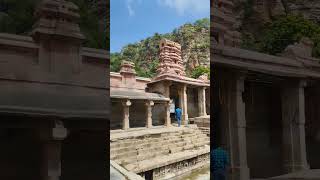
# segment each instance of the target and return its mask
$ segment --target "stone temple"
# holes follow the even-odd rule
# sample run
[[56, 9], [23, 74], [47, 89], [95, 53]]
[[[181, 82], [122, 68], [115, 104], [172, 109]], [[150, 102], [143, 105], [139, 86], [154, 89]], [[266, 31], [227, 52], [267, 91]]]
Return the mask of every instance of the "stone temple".
[[37, 21], [34, 25], [30, 36], [25, 36], [0, 33], [0, 137], [1, 141], [0, 156], [0, 179], [20, 180], [24, 179], [41, 180], [60, 180], [75, 179], [79, 180], [98, 179], [105, 179], [107, 170], [106, 145], [107, 138], [109, 111], [109, 85], [105, 73], [109, 74], [108, 63], [109, 56], [106, 50], [83, 47], [82, 43], [85, 38], [82, 34], [78, 24], [79, 17], [78, 8], [75, 4], [62, 0], [42, 0], [36, 10]]
[[[134, 176], [133, 179], [138, 177], [146, 179], [165, 179], [174, 178], [186, 174], [203, 167], [209, 167], [209, 161], [210, 143], [209, 139], [210, 115], [210, 85], [207, 77], [203, 76], [197, 79], [190, 78], [186, 77], [185, 71], [181, 55], [181, 46], [177, 43], [164, 39], [160, 43], [159, 65], [157, 69], [157, 74], [153, 79], [137, 77], [134, 68], [134, 63], [127, 61], [123, 61], [119, 74], [111, 71], [110, 78], [111, 116], [110, 121], [110, 150], [111, 168], [129, 177]], [[182, 108], [182, 126], [178, 127], [172, 111], [176, 107]]]
[[313, 44], [308, 38], [304, 38], [298, 43], [288, 46], [284, 52], [277, 56], [268, 55], [239, 48], [239, 34], [233, 25], [238, 23], [233, 14], [233, 0], [213, 0], [211, 4], [211, 65], [214, 69], [212, 82], [213, 88], [211, 88], [213, 112], [212, 119], [212, 145], [225, 145], [231, 157], [231, 167], [229, 179], [239, 180], [258, 179], [320, 179], [320, 155], [320, 135], [319, 111], [320, 85], [320, 60], [312, 57]]

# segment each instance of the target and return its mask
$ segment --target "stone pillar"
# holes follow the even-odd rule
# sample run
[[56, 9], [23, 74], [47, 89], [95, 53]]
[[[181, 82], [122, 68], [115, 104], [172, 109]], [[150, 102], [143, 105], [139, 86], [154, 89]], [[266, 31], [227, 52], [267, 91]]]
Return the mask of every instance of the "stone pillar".
[[165, 114], [166, 112], [165, 117], [165, 125], [168, 127], [172, 126], [171, 125], [170, 109], [170, 101], [168, 101], [165, 105]]
[[305, 105], [304, 88], [306, 84], [305, 81], [298, 81], [288, 84], [283, 88], [282, 97], [282, 110], [283, 132], [283, 151], [284, 167], [287, 172], [296, 172], [296, 171], [309, 169], [309, 166], [307, 162], [306, 155], [305, 130]]
[[205, 93], [206, 88], [204, 87], [200, 87], [198, 91], [198, 104], [199, 112], [199, 116], [205, 116], [207, 115], [206, 110], [206, 91]]
[[153, 101], [149, 101], [145, 103], [147, 109], [146, 114], [146, 126], [147, 128], [151, 128], [152, 126], [152, 107], [154, 104], [154, 102]]
[[43, 142], [44, 140], [43, 146], [42, 167], [42, 179], [45, 180], [59, 180], [61, 175], [61, 150], [62, 140], [66, 138], [67, 136], [67, 129], [63, 127], [63, 123], [59, 122], [57, 124], [56, 122], [56, 127], [49, 130], [43, 131], [42, 136]]
[[123, 130], [125, 130], [129, 129], [129, 108], [131, 105], [131, 101], [129, 100], [125, 100], [127, 101], [122, 102], [123, 108]]
[[246, 180], [250, 179], [249, 169], [247, 163], [246, 137], [246, 125], [245, 108], [245, 104], [242, 98], [242, 94], [244, 90], [245, 73], [228, 72], [219, 74], [222, 78], [221, 82], [224, 84], [221, 88], [221, 93], [224, 99], [224, 102], [221, 106], [221, 120], [224, 125], [224, 132], [221, 136], [230, 153], [230, 165], [231, 171], [230, 175], [228, 179], [237, 180]]
[[187, 125], [188, 123], [188, 118], [187, 97], [187, 85], [185, 84], [184, 83], [181, 87], [179, 95], [180, 102], [179, 105], [180, 103], [180, 107], [182, 110], [182, 125]]

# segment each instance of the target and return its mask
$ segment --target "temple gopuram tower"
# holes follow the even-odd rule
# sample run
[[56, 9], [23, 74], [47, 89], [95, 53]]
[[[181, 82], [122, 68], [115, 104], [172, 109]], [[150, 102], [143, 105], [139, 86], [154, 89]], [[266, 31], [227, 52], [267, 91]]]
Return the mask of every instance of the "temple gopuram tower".
[[160, 63], [157, 69], [157, 74], [159, 75], [167, 73], [174, 74], [180, 76], [185, 76], [185, 69], [183, 65], [183, 62], [181, 54], [181, 45], [172, 41], [165, 39], [164, 39], [160, 41], [160, 55], [159, 59]]
[[230, 46], [234, 47], [238, 47], [239, 46], [241, 41], [240, 38], [240, 33], [236, 31], [236, 27], [237, 21], [235, 17], [233, 12], [234, 4], [232, 0], [213, 0], [215, 1], [211, 1], [211, 19], [213, 20], [211, 28], [211, 36], [213, 36], [212, 40], [214, 44], [218, 43], [218, 44]]

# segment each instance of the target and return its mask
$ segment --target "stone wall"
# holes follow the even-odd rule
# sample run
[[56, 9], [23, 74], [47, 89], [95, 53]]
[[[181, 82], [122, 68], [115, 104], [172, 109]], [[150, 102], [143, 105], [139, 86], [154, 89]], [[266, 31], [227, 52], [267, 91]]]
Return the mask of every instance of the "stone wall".
[[164, 104], [155, 103], [154, 107], [153, 105], [152, 114], [152, 121], [154, 126], [160, 126], [165, 124], [165, 120], [166, 112]]
[[[109, 67], [107, 62], [109, 57], [107, 51], [81, 47], [74, 56], [79, 56], [78, 61], [69, 61], [70, 52], [62, 49], [56, 56], [62, 58], [58, 58], [53, 61], [48, 61], [44, 56], [41, 50], [41, 46], [30, 37], [7, 34], [0, 33], [0, 76], [1, 82], [0, 97], [3, 101], [0, 102], [0, 108], [8, 109], [13, 108], [28, 109], [32, 108], [33, 111], [44, 111], [57, 114], [59, 112], [65, 115], [71, 115], [71, 111], [75, 112], [80, 109], [87, 112], [92, 110], [99, 111], [105, 116], [107, 107], [109, 102], [107, 96], [109, 93], [109, 78], [104, 78], [109, 71]], [[76, 102], [80, 99], [87, 99], [86, 105], [82, 102]], [[68, 97], [69, 101], [64, 97]]]
[[[210, 159], [210, 154], [208, 153], [209, 154], [205, 154], [189, 159], [164, 166], [153, 170], [153, 179], [157, 180], [158, 179], [166, 179], [178, 176], [196, 169], [206, 166], [208, 166]], [[145, 173], [141, 173], [142, 176], [145, 177]]]

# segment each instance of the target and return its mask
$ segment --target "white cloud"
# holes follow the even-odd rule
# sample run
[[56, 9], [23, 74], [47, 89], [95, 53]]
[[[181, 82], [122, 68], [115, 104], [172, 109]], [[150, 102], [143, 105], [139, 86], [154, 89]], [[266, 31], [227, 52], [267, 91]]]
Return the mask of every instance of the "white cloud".
[[139, 4], [143, 1], [141, 0], [127, 0], [127, 3], [126, 3], [129, 15], [132, 16], [136, 15], [135, 14], [135, 10], [133, 9], [133, 5], [138, 3]]
[[172, 8], [176, 10], [179, 15], [183, 15], [187, 13], [194, 14], [199, 14], [210, 13], [210, 0], [158, 0], [158, 2], [162, 5], [169, 6], [167, 7]]

